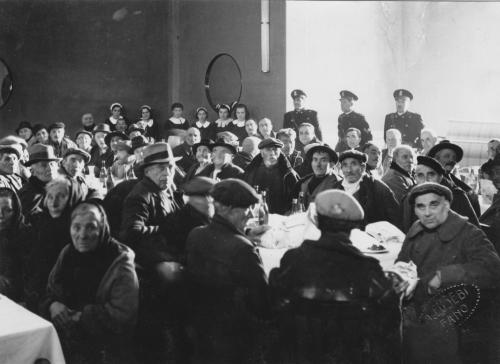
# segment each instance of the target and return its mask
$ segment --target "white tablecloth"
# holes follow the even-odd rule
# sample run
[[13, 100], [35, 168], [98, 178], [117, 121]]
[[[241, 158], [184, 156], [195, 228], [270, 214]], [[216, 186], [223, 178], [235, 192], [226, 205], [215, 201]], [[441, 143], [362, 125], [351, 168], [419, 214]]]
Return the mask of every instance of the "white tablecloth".
[[31, 364], [37, 359], [44, 358], [48, 360], [53, 364], [64, 364], [65, 362], [62, 350], [56, 330], [51, 323], [34, 314], [2, 295], [0, 295], [0, 364]]

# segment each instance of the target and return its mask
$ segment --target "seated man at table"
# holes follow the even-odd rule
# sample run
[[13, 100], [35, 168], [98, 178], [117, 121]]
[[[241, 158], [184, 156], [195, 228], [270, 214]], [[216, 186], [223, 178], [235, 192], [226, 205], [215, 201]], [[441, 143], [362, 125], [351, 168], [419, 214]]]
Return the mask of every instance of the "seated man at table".
[[382, 178], [382, 180], [394, 193], [398, 202], [401, 202], [403, 198], [411, 188], [415, 185], [415, 181], [412, 175], [414, 164], [414, 153], [412, 148], [407, 145], [400, 145], [395, 148], [393, 152], [393, 160], [390, 165], [389, 169]]
[[212, 155], [212, 162], [208, 165], [200, 172], [197, 175], [211, 178], [215, 180], [222, 180], [230, 178], [242, 178], [244, 173], [243, 169], [233, 164], [233, 160], [234, 156], [237, 152], [237, 147], [233, 144], [228, 142], [222, 138], [220, 138], [214, 143], [209, 145]]
[[317, 225], [321, 232], [321, 236], [317, 241], [305, 240], [300, 247], [287, 251], [281, 260], [280, 267], [271, 270], [269, 282], [284, 306], [280, 327], [284, 328], [281, 332], [280, 349], [283, 362], [290, 363], [360, 363], [369, 358], [381, 363], [400, 363], [398, 336], [400, 315], [397, 295], [390, 281], [386, 278], [378, 261], [361, 253], [350, 241], [349, 236], [351, 230], [362, 226], [365, 214], [359, 203], [347, 192], [336, 190], [326, 190], [316, 196]]
[[360, 152], [355, 150], [348, 150], [340, 154], [339, 161], [341, 165], [341, 169], [344, 179], [335, 183], [334, 188], [343, 190], [352, 195], [361, 205], [364, 211], [364, 225], [375, 222], [382, 221], [386, 221], [398, 227], [399, 227], [401, 222], [400, 213], [400, 206], [394, 194], [386, 184], [379, 180], [373, 178], [365, 173], [367, 158], [366, 154]]
[[300, 179], [295, 186], [291, 196], [298, 199], [299, 193], [303, 193], [303, 202], [306, 209], [312, 201], [313, 202], [317, 194], [328, 189], [333, 188], [334, 184], [341, 179], [334, 173], [334, 168], [338, 160], [338, 156], [336, 152], [328, 146], [318, 144], [318, 145], [311, 147], [306, 154], [306, 160], [311, 160], [311, 163], [313, 174]]
[[80, 362], [96, 363], [105, 358], [111, 362], [124, 363], [131, 355], [130, 345], [137, 316], [139, 297], [139, 287], [134, 265], [134, 253], [127, 247], [111, 237], [104, 209], [97, 203], [83, 202], [72, 211], [70, 229], [72, 242], [63, 249], [50, 275], [47, 290], [47, 297], [44, 303], [44, 311], [54, 324], [62, 341], [67, 363]]
[[[500, 259], [493, 246], [481, 229], [469, 223], [467, 219], [451, 210], [452, 190], [437, 183], [427, 182], [413, 188], [409, 195], [409, 202], [418, 218], [409, 230], [398, 257], [397, 261], [408, 262], [412, 261], [416, 264], [419, 279], [413, 295], [409, 300], [404, 311], [404, 352], [408, 363], [462, 363], [460, 343], [457, 326], [442, 325], [440, 319], [434, 320], [432, 316], [423, 317], [422, 310], [430, 299], [441, 290], [457, 284], [474, 284], [482, 290], [496, 288], [500, 285]], [[479, 306], [485, 303], [481, 293], [482, 300]], [[437, 317], [448, 317], [440, 313]]]

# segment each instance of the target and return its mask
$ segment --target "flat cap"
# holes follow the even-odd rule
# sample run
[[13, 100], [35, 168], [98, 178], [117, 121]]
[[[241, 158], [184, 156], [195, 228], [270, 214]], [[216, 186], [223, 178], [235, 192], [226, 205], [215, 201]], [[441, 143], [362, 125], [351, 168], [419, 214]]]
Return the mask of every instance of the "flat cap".
[[258, 144], [258, 148], [260, 149], [269, 148], [275, 147], [276, 148], [283, 148], [284, 144], [278, 139], [274, 138], [268, 138], [263, 140]]
[[331, 189], [322, 192], [317, 195], [315, 199], [316, 210], [319, 215], [341, 220], [354, 221], [360, 221], [364, 219], [364, 213], [363, 209], [357, 200], [349, 194], [344, 191]]
[[307, 95], [304, 91], [299, 89], [296, 89], [292, 91], [291, 94], [292, 99], [296, 99], [295, 98], [303, 96], [307, 97]]
[[80, 155], [84, 160], [85, 164], [89, 163], [91, 158], [90, 154], [83, 150], [79, 148], [70, 148], [64, 153], [63, 158], [65, 158], [70, 155]]
[[455, 162], [459, 163], [462, 159], [464, 154], [463, 150], [459, 145], [452, 143], [448, 140], [444, 140], [439, 143], [435, 145], [431, 148], [427, 154], [429, 156], [434, 158], [438, 152], [442, 150], [447, 149], [453, 150], [456, 153], [457, 157], [457, 161]]
[[355, 101], [358, 101], [358, 96], [353, 93], [353, 92], [347, 90], [343, 90], [341, 91], [340, 92], [340, 98], [343, 99], [351, 99]]
[[432, 169], [436, 172], [441, 175], [445, 175], [445, 171], [442, 165], [435, 159], [431, 157], [427, 156], [418, 156], [417, 159], [417, 165], [424, 165]]
[[117, 136], [121, 137], [122, 140], [128, 140], [130, 139], [127, 134], [124, 133], [120, 131], [112, 131], [105, 136], [105, 141], [106, 145], [110, 146], [110, 143], [112, 138]]
[[433, 193], [437, 195], [445, 197], [445, 199], [451, 202], [453, 199], [452, 195], [452, 191], [447, 187], [437, 183], [431, 182], [427, 182], [413, 187], [409, 194], [409, 201], [411, 205], [414, 205], [415, 199], [419, 196], [430, 193]]
[[133, 152], [138, 148], [143, 147], [150, 144], [148, 141], [147, 137], [144, 136], [144, 135], [140, 135], [133, 138], [132, 137], [131, 144], [131, 152]]
[[89, 136], [92, 140], [93, 138], [93, 134], [90, 132], [83, 129], [81, 129], [77, 131], [75, 135], [75, 139], [77, 139], [80, 134], [84, 134]]
[[239, 179], [229, 178], [219, 182], [211, 189], [210, 194], [214, 199], [214, 200], [223, 204], [224, 205], [229, 206], [246, 208], [258, 202], [259, 201], [259, 197], [254, 189], [247, 183]]
[[48, 130], [49, 134], [51, 130], [54, 129], [65, 129], [65, 124], [62, 122], [57, 122], [53, 123], [49, 126]]
[[[313, 143], [305, 146], [304, 149], [306, 152], [306, 159], [311, 160], [314, 153], [317, 152], [321, 152], [326, 153], [330, 156], [331, 162], [336, 163], [337, 163], [339, 158], [338, 157], [337, 153], [331, 148], [327, 145], [315, 143]], [[314, 145], [306, 150], [306, 149], [309, 145]], [[315, 145], [312, 144], [317, 144]]]
[[185, 195], [190, 196], [198, 195], [199, 196], [204, 196], [209, 195], [211, 190], [216, 183], [213, 179], [206, 177], [202, 176], [198, 176], [191, 179], [182, 186], [182, 190]]
[[408, 97], [411, 101], [413, 98], [413, 96], [411, 92], [405, 89], [398, 89], [394, 91], [393, 96], [396, 100], [397, 99], [400, 97]]
[[367, 161], [367, 156], [366, 154], [356, 150], [349, 150], [342, 152], [339, 157], [339, 161], [340, 163], [347, 158], [352, 158], [356, 159], [361, 163], [366, 163]]

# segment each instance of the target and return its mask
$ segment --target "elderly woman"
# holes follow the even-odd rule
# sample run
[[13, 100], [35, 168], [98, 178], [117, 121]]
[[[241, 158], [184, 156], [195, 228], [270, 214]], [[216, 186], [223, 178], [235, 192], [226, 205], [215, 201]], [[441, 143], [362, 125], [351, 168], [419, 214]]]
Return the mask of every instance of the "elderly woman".
[[129, 362], [130, 356], [126, 343], [130, 340], [137, 316], [139, 288], [134, 266], [134, 253], [128, 248], [111, 237], [106, 215], [103, 208], [96, 203], [84, 202], [75, 207], [71, 215], [70, 230], [70, 244], [66, 245], [60, 254], [49, 278], [46, 298], [44, 302], [44, 312], [54, 324], [61, 338], [67, 361], [72, 363], [77, 361], [96, 363], [104, 357], [110, 362]]

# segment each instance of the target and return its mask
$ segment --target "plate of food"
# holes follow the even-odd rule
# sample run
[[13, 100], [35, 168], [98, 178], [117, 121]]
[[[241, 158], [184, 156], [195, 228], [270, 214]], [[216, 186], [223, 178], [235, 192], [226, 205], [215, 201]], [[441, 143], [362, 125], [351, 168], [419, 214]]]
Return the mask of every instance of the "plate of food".
[[362, 249], [362, 252], [366, 254], [379, 254], [386, 253], [389, 251], [388, 250], [384, 245], [377, 243], [373, 243], [366, 248]]

